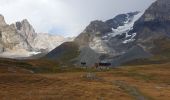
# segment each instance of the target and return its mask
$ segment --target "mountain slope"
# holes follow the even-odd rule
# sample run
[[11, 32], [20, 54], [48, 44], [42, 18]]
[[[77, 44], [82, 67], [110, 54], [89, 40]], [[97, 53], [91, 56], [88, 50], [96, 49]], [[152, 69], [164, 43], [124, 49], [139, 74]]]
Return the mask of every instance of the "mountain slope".
[[[140, 12], [134, 12], [123, 14], [121, 14], [117, 16], [112, 19], [105, 21], [106, 22], [97, 20], [90, 23], [82, 33], [75, 39], [75, 43], [77, 43], [79, 47], [80, 53], [79, 57], [78, 55], [76, 61], [76, 63], [86, 62], [89, 66], [91, 66], [99, 62], [107, 62], [112, 63], [112, 66], [116, 66], [137, 59], [142, 59], [153, 58], [157, 55], [154, 53], [159, 51], [160, 55], [164, 55], [164, 51], [169, 51], [169, 49], [165, 48], [167, 44], [164, 44], [165, 46], [161, 48], [159, 44], [161, 44], [163, 39], [164, 39], [165, 43], [169, 44], [170, 26], [170, 1], [168, 0], [158, 0], [152, 4], [144, 13]], [[92, 55], [93, 57], [90, 56]]]
[[46, 59], [56, 60], [61, 61], [70, 62], [71, 59], [76, 58], [79, 54], [79, 49], [77, 44], [73, 42], [66, 42], [64, 43], [53, 50], [44, 57]]
[[168, 0], [158, 0], [152, 4], [145, 12], [143, 16], [136, 22], [134, 26], [134, 30], [132, 30], [138, 33], [138, 39], [139, 41], [146, 40], [144, 41], [156, 38], [159, 38], [161, 36], [166, 35], [164, 36], [170, 35], [170, 27], [169, 29], [170, 25], [170, 1]]
[[[24, 35], [17, 32], [17, 30], [15, 26], [13, 25], [15, 24], [10, 25], [6, 24], [3, 16], [1, 14], [0, 19], [1, 19], [0, 22], [1, 20], [0, 31], [0, 37], [1, 35], [0, 39], [1, 43], [0, 41], [2, 47], [1, 48], [1, 52], [7, 51], [10, 50], [20, 49], [24, 49], [30, 51], [32, 51], [32, 47], [31, 46], [28, 42], [26, 37], [24, 37]], [[3, 51], [2, 50], [3, 48]]]
[[52, 50], [64, 42], [68, 41], [67, 40], [67, 39], [61, 36], [55, 35], [51, 35], [47, 33], [41, 33], [37, 34], [37, 35], [34, 40], [32, 44], [33, 47], [37, 50], [39, 50], [43, 52], [44, 51], [48, 52]]
[[[71, 59], [70, 60], [76, 59], [76, 64], [80, 64], [82, 62], [87, 62], [85, 63], [89, 66], [93, 66], [94, 64], [94, 63], [102, 61], [110, 61], [115, 57], [125, 53], [127, 51], [134, 45], [135, 47], [133, 38], [135, 37], [135, 34], [128, 34], [128, 33], [133, 26], [134, 22], [140, 17], [142, 13], [136, 12], [130, 12], [132, 13], [122, 14], [121, 14], [112, 19], [105, 21], [106, 22], [100, 21], [95, 21], [91, 22], [81, 34], [77, 37], [76, 37], [74, 42], [77, 44], [80, 52], [80, 55], [78, 55]], [[57, 50], [60, 48], [57, 48], [53, 50], [57, 52]], [[51, 56], [55, 57], [55, 55], [51, 55]]]
[[34, 55], [35, 55], [38, 53], [45, 52], [45, 53], [50, 51], [64, 42], [68, 40], [63, 37], [55, 35], [45, 34], [36, 33], [33, 27], [29, 22], [27, 19], [22, 20], [21, 22], [19, 21], [13, 24], [9, 25], [5, 22], [4, 16], [0, 15], [0, 57], [10, 58], [27, 57]]

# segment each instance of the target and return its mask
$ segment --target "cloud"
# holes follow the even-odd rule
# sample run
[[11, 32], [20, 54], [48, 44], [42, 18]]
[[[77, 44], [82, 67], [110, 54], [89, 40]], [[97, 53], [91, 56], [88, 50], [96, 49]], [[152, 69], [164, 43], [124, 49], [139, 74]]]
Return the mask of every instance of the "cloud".
[[155, 0], [1, 0], [0, 3], [0, 13], [4, 15], [6, 19], [7, 22], [10, 23], [24, 19], [27, 18], [34, 27], [36, 31], [40, 33], [49, 32], [55, 34], [59, 34], [65, 36], [73, 36], [77, 35], [93, 20], [106, 20], [113, 17], [118, 14], [123, 13], [134, 11], [144, 10]]

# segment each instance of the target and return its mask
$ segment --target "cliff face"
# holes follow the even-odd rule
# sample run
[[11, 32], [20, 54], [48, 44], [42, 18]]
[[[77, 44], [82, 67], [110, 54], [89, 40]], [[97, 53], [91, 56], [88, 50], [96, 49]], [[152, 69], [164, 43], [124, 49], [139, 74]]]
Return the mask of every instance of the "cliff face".
[[159, 38], [161, 36], [169, 36], [170, 34], [170, 0], [158, 0], [152, 4], [145, 12], [141, 18], [136, 22], [134, 26], [134, 30], [132, 30], [138, 33], [138, 34], [137, 38], [138, 36], [139, 41], [148, 41], [152, 39]]
[[16, 28], [18, 32], [19, 33], [25, 37], [25, 38], [28, 42], [29, 43], [31, 44], [37, 35], [37, 34], [32, 26], [28, 21], [29, 20], [25, 19], [24, 20], [20, 22], [16, 22], [15, 25]]
[[161, 21], [159, 22], [164, 21], [170, 21], [170, 1], [168, 0], [158, 0], [152, 4], [145, 12], [143, 16], [140, 18], [139, 22], [143, 22], [156, 21]]
[[27, 19], [22, 20], [21, 22], [17, 22], [13, 24], [9, 25], [6, 23], [4, 18], [1, 14], [0, 16], [0, 56], [3, 57], [10, 57], [14, 58], [19, 56], [20, 57], [26, 57], [30, 56], [36, 52], [48, 52], [50, 51], [62, 43], [66, 41], [65, 38], [56, 35], [44, 34], [37, 34], [34, 29], [32, 25], [29, 23]]
[[26, 40], [27, 39], [23, 38], [23, 35], [18, 33], [18, 31], [15, 27], [14, 24], [10, 25], [6, 24], [3, 16], [1, 14], [0, 19], [0, 39], [1, 43], [0, 41], [1, 47], [1, 52], [11, 50], [22, 49], [20, 48], [25, 49], [27, 49], [25, 50], [31, 51], [32, 49], [30, 45]]
[[0, 15], [0, 26], [4, 26], [7, 25], [4, 19], [4, 16], [2, 15]]

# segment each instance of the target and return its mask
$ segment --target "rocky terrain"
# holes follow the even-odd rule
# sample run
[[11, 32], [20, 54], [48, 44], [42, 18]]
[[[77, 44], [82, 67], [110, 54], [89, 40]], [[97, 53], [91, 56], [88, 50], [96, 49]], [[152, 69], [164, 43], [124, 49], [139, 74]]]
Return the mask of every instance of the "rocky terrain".
[[3, 57], [11, 58], [22, 57], [28, 57], [32, 55], [34, 55], [38, 53], [44, 52], [48, 52], [50, 51], [62, 43], [68, 40], [64, 39], [66, 38], [60, 36], [47, 34], [36, 33], [34, 29], [30, 23], [29, 23], [27, 19], [22, 20], [24, 21], [13, 23], [15, 24], [8, 25], [5, 21], [4, 16], [0, 15], [0, 56]]
[[[162, 40], [162, 38], [167, 38], [164, 40], [167, 40], [168, 45], [169, 37], [170, 26], [169, 21], [170, 1], [166, 0], [158, 0], [152, 4], [145, 12], [132, 12], [115, 16], [114, 18], [106, 21], [99, 21], [101, 20], [92, 21], [78, 37], [76, 37], [74, 42], [76, 43], [79, 49], [76, 51], [80, 52], [78, 56], [71, 59], [70, 60], [70, 61], [74, 60], [75, 64], [79, 64], [82, 62], [86, 62], [88, 66], [92, 66], [97, 62], [108, 62], [112, 64], [112, 66], [118, 66], [124, 63], [137, 59], [143, 59], [150, 58], [155, 56], [154, 50], [159, 51], [158, 45], [156, 45], [160, 43], [155, 43], [155, 41], [160, 40]], [[66, 56], [68, 55], [64, 55], [62, 56]], [[57, 50], [58, 48], [54, 49]], [[58, 58], [57, 55], [56, 58]]]
[[33, 44], [32, 42], [32, 46], [36, 49], [44, 51], [42, 50], [44, 50], [48, 52], [52, 50], [64, 42], [68, 41], [72, 41], [61, 36], [48, 34], [49, 33], [39, 33], [35, 38]]

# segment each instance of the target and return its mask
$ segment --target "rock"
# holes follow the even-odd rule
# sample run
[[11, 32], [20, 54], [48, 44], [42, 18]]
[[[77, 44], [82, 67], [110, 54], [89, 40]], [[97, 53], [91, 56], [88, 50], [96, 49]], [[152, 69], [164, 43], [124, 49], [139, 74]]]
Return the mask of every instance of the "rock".
[[37, 50], [42, 50], [42, 49], [48, 52], [54, 49], [61, 44], [67, 41], [70, 41], [61, 36], [55, 35], [51, 35], [47, 33], [40, 33], [38, 34], [37, 35], [34, 39], [34, 43], [32, 43], [33, 48]]
[[[65, 41], [66, 40], [62, 37], [57, 36], [53, 35], [45, 34], [47, 35], [41, 34], [37, 34], [32, 26], [28, 21], [29, 20], [25, 19], [20, 22], [19, 21], [15, 23], [10, 25], [6, 24], [4, 17], [1, 14], [0, 17], [0, 54], [1, 52], [0, 56], [7, 57], [7, 58], [10, 57], [11, 59], [11, 56], [16, 57], [19, 55], [20, 56], [18, 57], [31, 56], [32, 52], [36, 54], [35, 52], [48, 52], [56, 47]], [[22, 55], [18, 54], [18, 51], [24, 51], [20, 54], [24, 54]]]
[[24, 36], [24, 37], [28, 42], [29, 44], [30, 42], [30, 46], [31, 45], [37, 35], [37, 34], [32, 26], [28, 21], [29, 20], [25, 19], [24, 20], [20, 22], [16, 22], [15, 25], [16, 28], [18, 32], [19, 33]]
[[170, 1], [168, 0], [158, 0], [152, 4], [145, 12], [141, 18], [136, 22], [134, 26], [134, 30], [133, 31], [137, 33], [138, 33], [137, 37], [139, 41], [148, 41], [158, 38], [162, 36], [165, 36], [170, 35]]
[[7, 24], [6, 23], [3, 15], [0, 15], [0, 26], [6, 26]]

